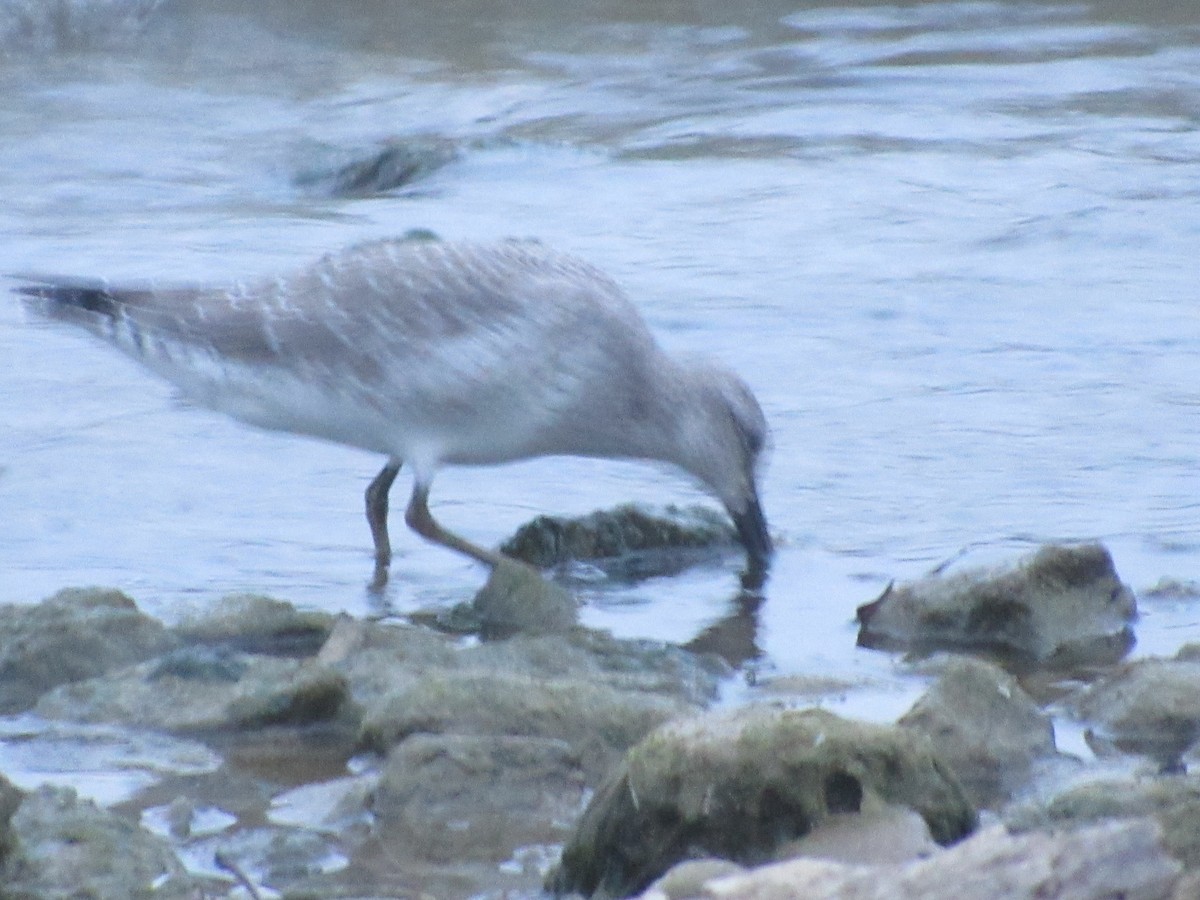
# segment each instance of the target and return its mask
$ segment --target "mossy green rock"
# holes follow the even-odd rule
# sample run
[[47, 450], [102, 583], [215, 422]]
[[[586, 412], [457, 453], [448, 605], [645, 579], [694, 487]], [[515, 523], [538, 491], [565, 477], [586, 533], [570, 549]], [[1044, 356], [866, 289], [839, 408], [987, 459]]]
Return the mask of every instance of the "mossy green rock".
[[748, 865], [768, 861], [781, 845], [801, 837], [833, 814], [858, 812], [867, 793], [882, 801], [909, 807], [921, 815], [935, 840], [944, 844], [962, 838], [975, 827], [976, 815], [956, 777], [936, 756], [927, 738], [899, 728], [846, 720], [826, 711], [753, 708], [668, 723], [637, 745], [598, 790], [564, 850], [560, 868], [551, 876], [549, 887], [558, 894], [577, 892], [586, 896], [617, 897], [635, 894], [683, 859], [706, 855]]

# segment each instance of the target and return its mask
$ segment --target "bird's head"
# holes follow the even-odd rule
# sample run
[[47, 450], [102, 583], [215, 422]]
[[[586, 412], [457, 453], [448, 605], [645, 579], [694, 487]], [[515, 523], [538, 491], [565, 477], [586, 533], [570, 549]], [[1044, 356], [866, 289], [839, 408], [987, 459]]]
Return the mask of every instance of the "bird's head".
[[765, 454], [769, 446], [769, 431], [763, 411], [746, 383], [733, 372], [708, 364], [697, 364], [694, 369], [699, 394], [693, 415], [686, 416], [681, 440], [687, 468], [724, 504], [734, 522], [740, 542], [746, 549], [750, 573], [764, 576], [773, 552], [773, 545], [759, 499], [758, 485]]

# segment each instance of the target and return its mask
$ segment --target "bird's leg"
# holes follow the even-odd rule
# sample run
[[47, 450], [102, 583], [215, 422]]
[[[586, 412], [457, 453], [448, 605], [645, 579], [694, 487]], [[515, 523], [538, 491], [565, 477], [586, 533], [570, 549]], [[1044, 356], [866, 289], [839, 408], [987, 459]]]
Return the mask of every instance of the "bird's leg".
[[380, 588], [387, 582], [387, 570], [391, 560], [391, 550], [387, 527], [388, 505], [388, 493], [401, 467], [401, 463], [393, 460], [386, 464], [369, 485], [365, 493], [366, 515], [373, 539], [375, 551], [375, 571], [373, 584]]
[[421, 483], [419, 479], [415, 484], [412, 496], [405, 515], [406, 524], [422, 537], [432, 542], [437, 543], [465, 554], [491, 567], [499, 565], [508, 559], [501, 554], [479, 547], [445, 529], [433, 519], [427, 505], [429, 485]]

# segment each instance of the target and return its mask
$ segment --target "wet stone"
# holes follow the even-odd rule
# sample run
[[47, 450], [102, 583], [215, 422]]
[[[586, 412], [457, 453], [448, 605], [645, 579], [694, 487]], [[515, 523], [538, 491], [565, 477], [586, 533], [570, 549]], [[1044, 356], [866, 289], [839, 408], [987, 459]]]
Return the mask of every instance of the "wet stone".
[[878, 600], [858, 608], [860, 646], [925, 653], [943, 650], [991, 653], [1013, 666], [1063, 668], [1114, 663], [1122, 658], [1134, 644], [1131, 624], [1137, 614], [1134, 594], [1118, 579], [1109, 552], [1098, 543], [1073, 546], [1047, 545], [1015, 565], [935, 576], [889, 588]]
[[65, 589], [33, 606], [0, 606], [0, 713], [11, 713], [30, 708], [41, 694], [60, 684], [87, 679], [124, 666], [143, 661], [172, 647], [175, 641], [160, 622], [140, 612], [133, 600], [119, 591], [99, 589]]
[[1200, 740], [1200, 661], [1192, 658], [1186, 646], [1176, 659], [1144, 659], [1122, 665], [1072, 700], [1070, 705], [1078, 716], [1091, 725], [1087, 734], [1089, 744], [1097, 755], [1110, 756], [1117, 752], [1147, 756], [1165, 771], [1178, 771], [1183, 769], [1182, 756]]
[[45, 787], [26, 795], [10, 821], [18, 844], [3, 869], [3, 895], [15, 897], [119, 897], [192, 898], [200, 887], [186, 872], [168, 844], [123, 816], [101, 809], [68, 788]]
[[938, 754], [955, 772], [974, 804], [989, 807], [1006, 800], [1026, 785], [1037, 762], [1057, 756], [1052, 722], [1012, 676], [990, 663], [965, 657], [953, 657], [939, 661], [937, 681], [898, 722], [901, 726], [926, 734], [937, 748]]
[[835, 815], [861, 812], [865, 805], [894, 804], [917, 811], [940, 844], [959, 840], [975, 827], [975, 813], [953, 774], [935, 755], [927, 739], [903, 729], [848, 721], [825, 711], [751, 707], [743, 710], [676, 721], [659, 728], [636, 746], [600, 786], [563, 851], [561, 865], [548, 884], [558, 894], [577, 892], [587, 896], [625, 896], [642, 890], [679, 861], [702, 854], [748, 865], [769, 861], [784, 845], [802, 838]]
[[578, 624], [578, 602], [564, 588], [542, 577], [538, 571], [522, 563], [505, 561], [493, 569], [486, 583], [473, 599], [472, 610], [477, 618], [479, 631], [484, 640], [510, 637], [519, 633], [534, 634], [561, 633], [569, 630]]

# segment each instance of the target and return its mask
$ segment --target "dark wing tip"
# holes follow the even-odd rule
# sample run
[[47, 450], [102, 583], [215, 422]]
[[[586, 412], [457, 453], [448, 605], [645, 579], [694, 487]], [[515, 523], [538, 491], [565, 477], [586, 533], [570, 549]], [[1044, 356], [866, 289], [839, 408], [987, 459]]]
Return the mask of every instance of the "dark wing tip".
[[15, 289], [16, 293], [40, 302], [45, 312], [49, 314], [71, 310], [78, 310], [110, 317], [116, 316], [120, 306], [118, 298], [103, 284], [95, 281], [60, 279], [41, 279], [34, 277], [24, 279], [32, 283], [19, 285]]

